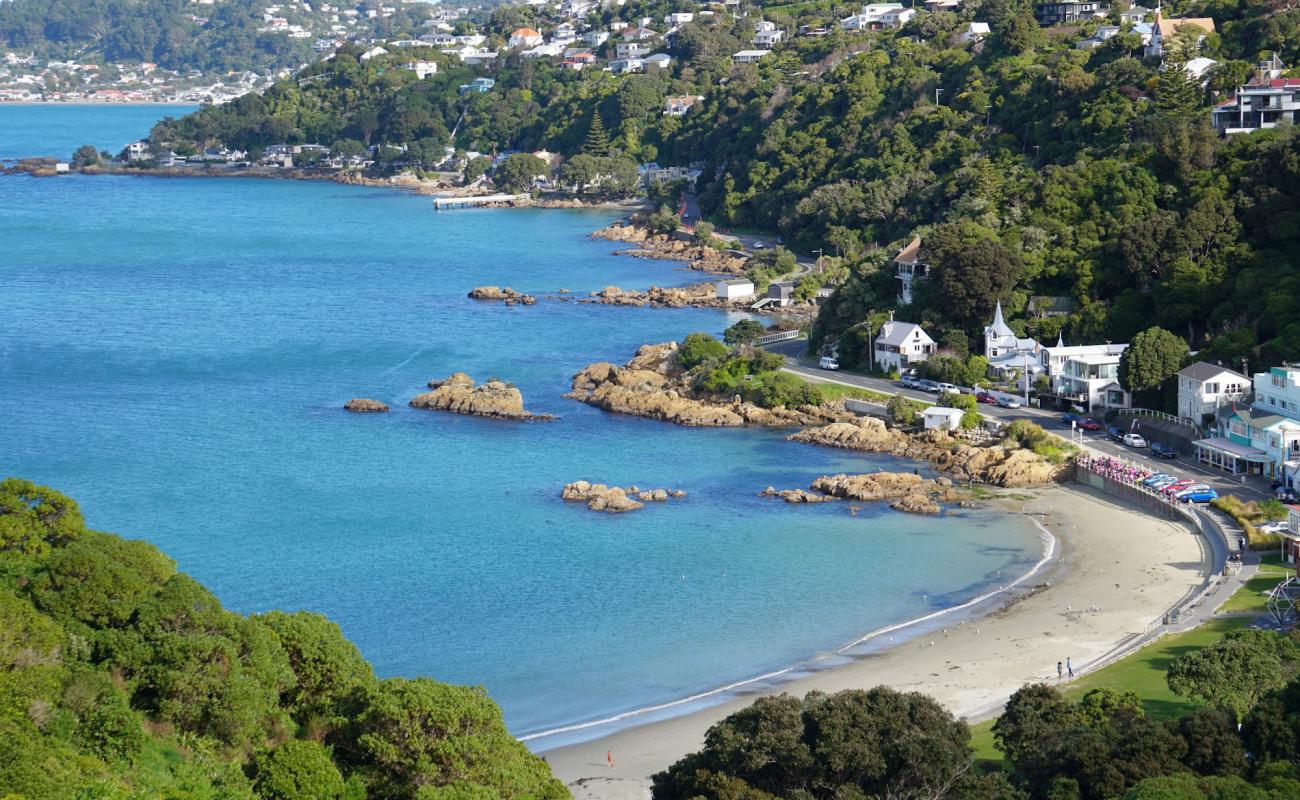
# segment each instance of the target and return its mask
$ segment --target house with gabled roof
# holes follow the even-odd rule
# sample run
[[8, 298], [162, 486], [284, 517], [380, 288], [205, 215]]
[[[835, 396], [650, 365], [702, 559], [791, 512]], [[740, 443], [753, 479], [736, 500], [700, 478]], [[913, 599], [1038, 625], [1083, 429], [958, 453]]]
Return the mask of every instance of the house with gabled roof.
[[921, 326], [911, 323], [892, 320], [892, 315], [890, 320], [882, 325], [879, 333], [873, 342], [873, 363], [878, 369], [888, 372], [901, 372], [927, 360], [936, 350], [936, 343]]
[[915, 280], [924, 279], [928, 272], [928, 265], [921, 260], [920, 256], [921, 240], [920, 236], [914, 236], [912, 240], [902, 249], [894, 259], [895, 274], [900, 286], [897, 298], [898, 305], [910, 305], [913, 301], [912, 287]]

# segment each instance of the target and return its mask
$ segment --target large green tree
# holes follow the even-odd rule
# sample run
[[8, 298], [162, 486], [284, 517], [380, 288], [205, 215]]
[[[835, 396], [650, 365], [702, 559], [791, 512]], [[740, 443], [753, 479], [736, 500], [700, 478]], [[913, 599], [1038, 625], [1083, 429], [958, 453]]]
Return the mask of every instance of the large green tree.
[[1160, 327], [1151, 327], [1137, 334], [1121, 356], [1118, 375], [1120, 383], [1131, 392], [1145, 391], [1157, 388], [1182, 367], [1188, 352], [1188, 346], [1185, 340]]

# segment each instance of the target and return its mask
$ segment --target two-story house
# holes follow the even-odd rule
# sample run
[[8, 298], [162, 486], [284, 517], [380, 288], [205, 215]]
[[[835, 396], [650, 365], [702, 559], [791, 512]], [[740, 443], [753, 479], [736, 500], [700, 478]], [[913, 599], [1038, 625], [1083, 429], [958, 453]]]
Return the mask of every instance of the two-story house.
[[914, 8], [906, 8], [900, 3], [873, 3], [862, 6], [859, 14], [845, 18], [840, 21], [840, 27], [847, 31], [857, 31], [878, 30], [888, 27], [900, 27], [908, 21], [916, 13]]
[[752, 43], [757, 48], [770, 49], [781, 42], [783, 37], [783, 31], [777, 27], [775, 23], [767, 20], [762, 20], [758, 22]]
[[873, 362], [876, 368], [888, 372], [901, 372], [926, 360], [935, 352], [936, 346], [934, 341], [919, 325], [891, 320], [883, 324], [878, 335], [874, 341], [873, 354]]
[[1297, 488], [1297, 475], [1300, 471], [1300, 365], [1284, 365], [1253, 375], [1254, 401], [1252, 407], [1237, 407], [1222, 423], [1218, 436], [1194, 442], [1200, 462], [1237, 474], [1255, 474], [1278, 479], [1292, 488]]
[[1119, 364], [1123, 350], [1128, 345], [1108, 346], [1104, 352], [1065, 355], [1063, 372], [1055, 379], [1057, 396], [1082, 407], [1090, 412], [1098, 408], [1123, 408], [1131, 405], [1131, 397], [1118, 381]]
[[912, 287], [915, 280], [924, 279], [928, 271], [928, 265], [921, 261], [919, 255], [921, 244], [921, 237], [914, 237], [899, 253], [894, 259], [895, 273], [900, 285], [897, 299], [898, 305], [910, 305], [913, 300]]
[[1070, 24], [1090, 19], [1104, 17], [1109, 11], [1109, 6], [1104, 3], [1093, 0], [1064, 0], [1060, 2], [1041, 3], [1034, 8], [1034, 17], [1041, 26], [1049, 27], [1066, 24]]
[[1250, 391], [1251, 379], [1228, 368], [1201, 361], [1188, 366], [1178, 372], [1178, 415], [1195, 423], [1200, 426], [1213, 418], [1221, 407], [1232, 402], [1241, 401]]
[[1213, 127], [1221, 133], [1228, 134], [1248, 132], [1275, 127], [1280, 123], [1295, 123], [1300, 106], [1300, 78], [1282, 77], [1285, 68], [1275, 52], [1270, 59], [1261, 63], [1248, 83], [1237, 88], [1234, 98], [1217, 105], [1211, 112]]

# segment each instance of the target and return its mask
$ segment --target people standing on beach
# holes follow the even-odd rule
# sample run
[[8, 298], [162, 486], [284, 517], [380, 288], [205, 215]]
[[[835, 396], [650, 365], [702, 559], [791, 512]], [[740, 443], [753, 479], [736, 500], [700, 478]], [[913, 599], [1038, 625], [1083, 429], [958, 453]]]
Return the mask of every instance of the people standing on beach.
[[1074, 677], [1071, 658], [1067, 657], [1066, 664], [1067, 671], [1070, 678]]
[[612, 749], [607, 751], [607, 761], [609, 769], [614, 767], [614, 761], [612, 755]]
[[1062, 662], [1058, 660], [1056, 667], [1057, 667], [1058, 679], [1063, 678], [1063, 669]]

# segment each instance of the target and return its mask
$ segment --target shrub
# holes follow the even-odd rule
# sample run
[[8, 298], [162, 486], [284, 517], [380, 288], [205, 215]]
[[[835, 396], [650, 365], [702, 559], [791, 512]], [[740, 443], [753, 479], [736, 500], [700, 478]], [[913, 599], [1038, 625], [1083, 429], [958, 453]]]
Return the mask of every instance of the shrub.
[[255, 762], [254, 786], [258, 796], [264, 800], [296, 800], [301, 797], [316, 800], [337, 800], [342, 797], [345, 787], [344, 781], [327, 748], [317, 742], [291, 740], [259, 756]]
[[886, 409], [894, 423], [901, 426], [910, 426], [915, 424], [916, 413], [912, 402], [900, 395], [895, 395], [886, 403]]
[[755, 404], [765, 408], [781, 407], [794, 408], [803, 405], [819, 405], [824, 401], [819, 389], [787, 373], [771, 371], [756, 373], [745, 393], [746, 398]]
[[723, 342], [732, 346], [751, 343], [764, 334], [765, 330], [764, 326], [756, 320], [750, 319], [743, 319], [729, 326], [724, 332]]
[[1264, 550], [1279, 547], [1281, 537], [1277, 534], [1266, 534], [1256, 529], [1256, 524], [1266, 521], [1268, 517], [1261, 504], [1254, 501], [1245, 502], [1235, 495], [1225, 495], [1212, 501], [1211, 505], [1232, 517], [1246, 535], [1249, 547], [1253, 550]]
[[690, 370], [709, 360], [720, 359], [724, 358], [728, 352], [727, 347], [706, 333], [697, 332], [688, 335], [682, 343], [677, 352], [677, 362], [683, 369]]

